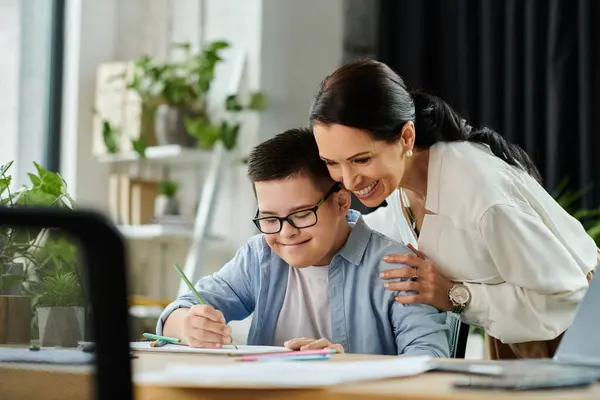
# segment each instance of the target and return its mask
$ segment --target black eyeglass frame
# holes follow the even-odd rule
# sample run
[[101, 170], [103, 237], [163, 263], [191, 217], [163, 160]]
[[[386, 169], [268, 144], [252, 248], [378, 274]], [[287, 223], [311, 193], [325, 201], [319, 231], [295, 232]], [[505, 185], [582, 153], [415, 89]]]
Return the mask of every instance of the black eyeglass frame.
[[[259, 231], [265, 234], [276, 234], [280, 232], [283, 227], [283, 223], [286, 221], [293, 227], [297, 229], [303, 229], [311, 227], [318, 223], [318, 216], [317, 212], [320, 207], [324, 204], [327, 199], [335, 193], [340, 191], [342, 188], [342, 183], [337, 182], [314, 207], [306, 209], [299, 210], [292, 213], [284, 217], [271, 216], [258, 218], [259, 212], [258, 209], [254, 218], [253, 217], [253, 222]], [[296, 226], [290, 217], [294, 215], [300, 213], [307, 212], [312, 211], [315, 216], [315, 222], [309, 225], [301, 227]], [[260, 226], [260, 220], [275, 219], [279, 220], [279, 229], [275, 232], [263, 232]]]

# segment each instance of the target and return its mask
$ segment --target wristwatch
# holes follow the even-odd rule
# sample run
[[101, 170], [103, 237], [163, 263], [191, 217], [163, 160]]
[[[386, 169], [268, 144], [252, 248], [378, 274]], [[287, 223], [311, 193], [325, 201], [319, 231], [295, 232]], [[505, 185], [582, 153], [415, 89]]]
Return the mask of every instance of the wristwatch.
[[471, 298], [471, 294], [469, 290], [464, 284], [457, 283], [449, 290], [448, 295], [453, 307], [452, 310], [453, 313], [460, 314], [464, 311], [465, 307], [470, 303]]

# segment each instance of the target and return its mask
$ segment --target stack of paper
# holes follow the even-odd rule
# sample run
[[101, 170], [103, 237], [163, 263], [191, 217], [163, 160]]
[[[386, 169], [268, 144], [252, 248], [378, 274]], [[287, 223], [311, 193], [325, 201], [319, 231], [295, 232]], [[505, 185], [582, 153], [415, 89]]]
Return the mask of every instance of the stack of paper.
[[382, 360], [346, 362], [314, 361], [249, 362], [245, 363], [239, 362], [224, 364], [186, 365], [178, 364], [168, 365], [166, 371], [141, 374], [135, 377], [136, 383], [152, 383], [159, 384], [164, 383], [203, 387], [238, 387], [309, 388], [330, 386], [346, 383], [416, 375], [425, 372], [430, 368], [428, 362], [431, 358], [427, 356], [421, 357], [398, 357]]
[[158, 347], [151, 347], [149, 341], [142, 341], [140, 342], [130, 342], [130, 348], [134, 351], [162, 352], [171, 353], [193, 353], [215, 355], [225, 355], [238, 356], [276, 353], [291, 352], [291, 350], [285, 347], [269, 346], [258, 346], [240, 345], [236, 346], [230, 345], [226, 345], [219, 349], [198, 348], [190, 347], [186, 345], [176, 344], [168, 344]]

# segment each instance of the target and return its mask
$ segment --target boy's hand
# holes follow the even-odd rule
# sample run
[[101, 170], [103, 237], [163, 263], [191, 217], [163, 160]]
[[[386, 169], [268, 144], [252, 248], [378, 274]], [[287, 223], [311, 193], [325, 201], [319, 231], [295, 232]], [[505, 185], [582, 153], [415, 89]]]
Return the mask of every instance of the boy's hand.
[[345, 353], [343, 346], [339, 344], [333, 344], [328, 340], [324, 338], [319, 339], [315, 339], [307, 338], [303, 337], [289, 340], [284, 343], [284, 347], [294, 350], [309, 350], [322, 349], [327, 348], [336, 350], [336, 353], [341, 354]]
[[188, 310], [187, 314], [184, 318], [183, 329], [183, 336], [190, 347], [209, 348], [221, 348], [223, 344], [230, 344], [231, 327], [227, 326], [223, 314], [219, 311], [208, 305], [194, 305]]

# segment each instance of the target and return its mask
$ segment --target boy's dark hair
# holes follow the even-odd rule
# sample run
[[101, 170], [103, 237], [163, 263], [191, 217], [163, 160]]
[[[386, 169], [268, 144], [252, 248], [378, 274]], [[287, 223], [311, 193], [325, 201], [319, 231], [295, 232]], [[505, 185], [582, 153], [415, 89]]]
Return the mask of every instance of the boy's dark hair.
[[248, 157], [248, 176], [253, 183], [259, 182], [279, 180], [290, 178], [303, 174], [309, 177], [318, 188], [325, 190], [329, 190], [334, 181], [331, 177], [324, 161], [320, 158], [317, 144], [311, 129], [307, 128], [294, 128], [279, 134], [255, 146]]

